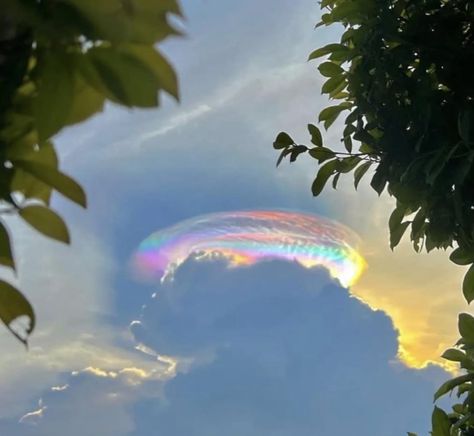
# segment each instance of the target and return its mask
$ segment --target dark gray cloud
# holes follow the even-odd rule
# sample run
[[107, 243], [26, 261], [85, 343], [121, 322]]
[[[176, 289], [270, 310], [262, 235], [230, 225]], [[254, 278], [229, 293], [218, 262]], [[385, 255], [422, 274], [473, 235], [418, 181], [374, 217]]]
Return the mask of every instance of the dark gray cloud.
[[329, 278], [324, 270], [307, 270], [295, 264], [267, 262], [248, 268], [229, 269], [218, 262], [200, 262], [192, 260], [185, 263], [171, 283], [164, 284], [144, 310], [141, 325], [135, 325], [134, 332], [138, 340], [161, 353], [196, 359], [189, 367], [165, 385], [164, 399], [136, 403], [136, 435], [147, 435], [152, 428], [155, 433], [176, 436], [258, 436], [265, 434], [284, 436], [368, 434], [399, 435], [408, 430], [427, 431], [433, 388], [444, 373], [439, 369], [409, 370], [396, 361], [397, 335], [389, 318], [380, 312], [372, 311]]

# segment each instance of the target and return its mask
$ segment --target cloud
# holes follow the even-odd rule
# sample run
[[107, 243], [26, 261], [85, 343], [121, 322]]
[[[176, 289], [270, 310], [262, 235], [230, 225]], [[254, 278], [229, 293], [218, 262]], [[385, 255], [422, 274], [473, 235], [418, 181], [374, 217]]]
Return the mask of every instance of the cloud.
[[44, 413], [48, 406], [44, 406], [41, 398], [38, 403], [38, 409], [27, 413], [22, 416], [19, 420], [19, 423], [33, 425], [38, 425], [38, 424], [43, 417]]
[[379, 198], [367, 188], [354, 194], [352, 183], [341, 184], [341, 188], [334, 196], [328, 213], [339, 217], [358, 232], [362, 239], [361, 251], [367, 260], [368, 268], [351, 290], [353, 294], [374, 309], [383, 310], [392, 320], [399, 334], [398, 340], [399, 344], [398, 355], [402, 361], [412, 367], [421, 368], [432, 362], [442, 365], [452, 370], [458, 368], [440, 357], [444, 350], [452, 346], [458, 339], [457, 322], [457, 313], [464, 311], [469, 311], [461, 292], [462, 278], [466, 269], [455, 265], [448, 260], [449, 252], [435, 251], [428, 253], [416, 253], [409, 241], [408, 232], [404, 237], [400, 245], [392, 252], [389, 247], [388, 218], [394, 207], [394, 201], [385, 194]]
[[[0, 396], [0, 434], [24, 435], [33, 430], [24, 429], [31, 424], [38, 432], [46, 417], [54, 413], [55, 407], [50, 407], [51, 399], [65, 397], [77, 398], [79, 411], [63, 404], [61, 408], [82, 417], [88, 414], [98, 414], [96, 402], [103, 394], [103, 385], [92, 380], [108, 379], [110, 393], [118, 392], [124, 395], [145, 383], [161, 383], [172, 375], [169, 370], [171, 362], [160, 361], [134, 348], [135, 344], [128, 330], [129, 319], [120, 321], [119, 315], [112, 315], [114, 292], [112, 278], [115, 272], [115, 262], [110, 253], [78, 216], [69, 222], [73, 241], [72, 247], [60, 245], [39, 235], [15, 218], [8, 223], [14, 234], [19, 276], [17, 285], [31, 300], [37, 313], [37, 327], [30, 341], [30, 347], [28, 352], [4, 329], [1, 338], [0, 374], [2, 378], [2, 392]], [[129, 426], [120, 427], [121, 420], [112, 420], [103, 428], [104, 420], [89, 423], [97, 434], [106, 435], [127, 434]], [[111, 401], [107, 410], [109, 418], [114, 415], [114, 403], [124, 415], [120, 419], [133, 421], [123, 404], [133, 402], [134, 394], [127, 395], [127, 401]], [[67, 420], [58, 425], [48, 436], [63, 434]], [[87, 388], [77, 381], [87, 380]], [[81, 395], [87, 395], [81, 403], [79, 399]], [[78, 424], [77, 433], [83, 435]], [[42, 401], [38, 407], [38, 397]]]
[[157, 294], [144, 308], [139, 329], [134, 331], [137, 340], [151, 349], [192, 361], [187, 368], [165, 383], [163, 397], [158, 401], [144, 401], [136, 407], [143, 412], [137, 423], [136, 435], [149, 434], [152, 420], [155, 433], [177, 435], [254, 435], [269, 434], [281, 436], [314, 434], [315, 429], [322, 434], [371, 434], [398, 435], [406, 431], [427, 431], [433, 388], [447, 375], [440, 369], [410, 370], [397, 363], [397, 334], [389, 318], [380, 311], [373, 311], [331, 280], [327, 273], [320, 269], [307, 270], [294, 263], [265, 262], [249, 267], [228, 270], [224, 263], [188, 260], [177, 272], [174, 280], [159, 287]]
[[[310, 187], [316, 168], [313, 160], [301, 158], [295, 165], [284, 164], [275, 170], [276, 155], [270, 144], [278, 130], [288, 130], [298, 142], [308, 141], [305, 126], [326, 103], [317, 96], [320, 82], [312, 67], [303, 63], [250, 71], [247, 77], [232, 76], [212, 93], [202, 96], [165, 116], [158, 124], [155, 119], [143, 120], [136, 133], [125, 134], [119, 130], [121, 138], [109, 147], [96, 147], [96, 161], [92, 166], [89, 159], [82, 165], [78, 158], [79, 172], [86, 172], [85, 181], [99, 198], [96, 202], [117, 208], [117, 215], [126, 207], [133, 212], [135, 219], [124, 217], [126, 224], [115, 232], [130, 238], [129, 247], [156, 229], [199, 214], [225, 210], [280, 207], [317, 212], [330, 217], [335, 217], [358, 232], [363, 240], [363, 253], [370, 266], [352, 292], [372, 307], [383, 310], [392, 318], [399, 335], [399, 356], [408, 365], [419, 368], [431, 362], [446, 364], [440, 357], [444, 349], [452, 345], [457, 339], [456, 314], [467, 309], [460, 291], [464, 269], [450, 264], [444, 252], [417, 256], [405, 242], [392, 253], [388, 246], [388, 218], [393, 203], [386, 197], [378, 198], [363, 181], [357, 194], [348, 175], [346, 184], [342, 179], [336, 192], [329, 190], [315, 201], [311, 196]], [[326, 136], [327, 145], [339, 144], [336, 125]], [[103, 180], [100, 191], [94, 189], [95, 181], [105, 173], [109, 176]], [[124, 198], [111, 201], [120, 191]], [[134, 220], [142, 221], [138, 233]], [[178, 118], [179, 110], [183, 110], [182, 118]]]

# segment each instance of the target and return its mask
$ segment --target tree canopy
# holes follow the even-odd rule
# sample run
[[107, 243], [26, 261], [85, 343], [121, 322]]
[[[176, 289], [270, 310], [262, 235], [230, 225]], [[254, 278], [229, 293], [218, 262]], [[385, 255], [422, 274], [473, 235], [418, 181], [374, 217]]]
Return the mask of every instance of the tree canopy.
[[[32, 227], [44, 235], [64, 243], [71, 242], [66, 223], [50, 206], [52, 193], [57, 192], [82, 207], [87, 207], [86, 193], [78, 183], [60, 170], [56, 151], [51, 138], [65, 127], [85, 120], [102, 110], [106, 101], [130, 107], [149, 108], [159, 106], [159, 92], [163, 91], [178, 99], [177, 77], [171, 65], [158, 49], [156, 45], [168, 37], [181, 34], [169, 17], [182, 15], [177, 0], [44, 0], [7, 0], [2, 3], [0, 19], [0, 265], [15, 270], [15, 261], [9, 232], [1, 215], [17, 214]], [[25, 343], [35, 326], [34, 309], [24, 295], [10, 283], [0, 279], [0, 318], [16, 337]], [[12, 322], [23, 315], [29, 319], [29, 325], [23, 329], [14, 328]]]
[[[364, 175], [371, 174], [370, 185], [379, 195], [385, 190], [396, 199], [396, 206], [389, 219], [390, 247], [395, 248], [407, 230], [415, 251], [454, 248], [449, 259], [459, 265], [469, 265], [462, 287], [465, 298], [470, 303], [474, 298], [474, 86], [470, 76], [474, 59], [474, 2], [466, 0], [321, 0], [323, 14], [317, 27], [336, 23], [344, 27], [340, 40], [314, 50], [309, 56], [309, 60], [324, 58], [317, 68], [326, 79], [321, 89], [334, 103], [321, 111], [318, 120], [327, 130], [341, 115], [345, 114], [340, 146], [331, 147], [323, 143], [322, 131], [314, 124], [308, 124], [311, 145], [305, 145], [295, 141], [288, 133], [280, 132], [273, 145], [280, 153], [277, 165], [287, 156], [291, 162], [306, 153], [317, 161], [318, 170], [312, 186], [314, 196], [320, 195], [330, 179], [335, 189], [341, 174], [352, 173], [356, 190]], [[445, 352], [442, 357], [460, 364], [462, 375], [447, 382], [436, 393], [435, 400], [456, 388], [461, 401], [449, 414], [435, 406], [432, 418], [432, 436], [474, 435], [474, 317], [463, 313], [459, 317], [460, 339], [455, 347]]]

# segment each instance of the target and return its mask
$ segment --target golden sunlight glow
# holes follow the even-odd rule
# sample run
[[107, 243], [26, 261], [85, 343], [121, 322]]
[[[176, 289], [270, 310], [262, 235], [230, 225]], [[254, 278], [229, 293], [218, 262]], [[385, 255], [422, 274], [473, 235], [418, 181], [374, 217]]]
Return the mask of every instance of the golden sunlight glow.
[[358, 232], [363, 241], [360, 252], [366, 259], [368, 267], [357, 283], [351, 289], [351, 293], [374, 310], [381, 310], [390, 317], [398, 334], [398, 358], [411, 368], [422, 368], [431, 363], [435, 363], [452, 372], [458, 367], [440, 357], [444, 350], [454, 345], [458, 338], [457, 323], [458, 312], [468, 311], [468, 307], [463, 298], [461, 287], [465, 268], [456, 266], [449, 261], [449, 252], [435, 251], [428, 253], [415, 253], [406, 235], [398, 247], [392, 252], [389, 247], [388, 236], [388, 219], [393, 207], [391, 198], [377, 198], [369, 194], [354, 195], [351, 187], [342, 193], [344, 209], [336, 212]]

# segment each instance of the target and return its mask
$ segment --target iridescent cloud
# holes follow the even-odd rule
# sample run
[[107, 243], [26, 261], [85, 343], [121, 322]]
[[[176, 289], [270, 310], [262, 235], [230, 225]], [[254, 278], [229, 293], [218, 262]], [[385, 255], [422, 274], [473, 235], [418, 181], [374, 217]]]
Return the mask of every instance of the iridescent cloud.
[[196, 217], [182, 222], [154, 233], [141, 243], [133, 259], [133, 268], [141, 278], [154, 280], [169, 277], [188, 258], [192, 256], [200, 259], [225, 258], [231, 266], [251, 265], [259, 261], [271, 259], [280, 259], [297, 262], [307, 268], [318, 266], [325, 267], [333, 278], [338, 279], [343, 286], [348, 287], [356, 281], [365, 267], [365, 261], [357, 250], [357, 236], [351, 230], [336, 222], [316, 215], [295, 212], [271, 210], [258, 210], [215, 213]]

